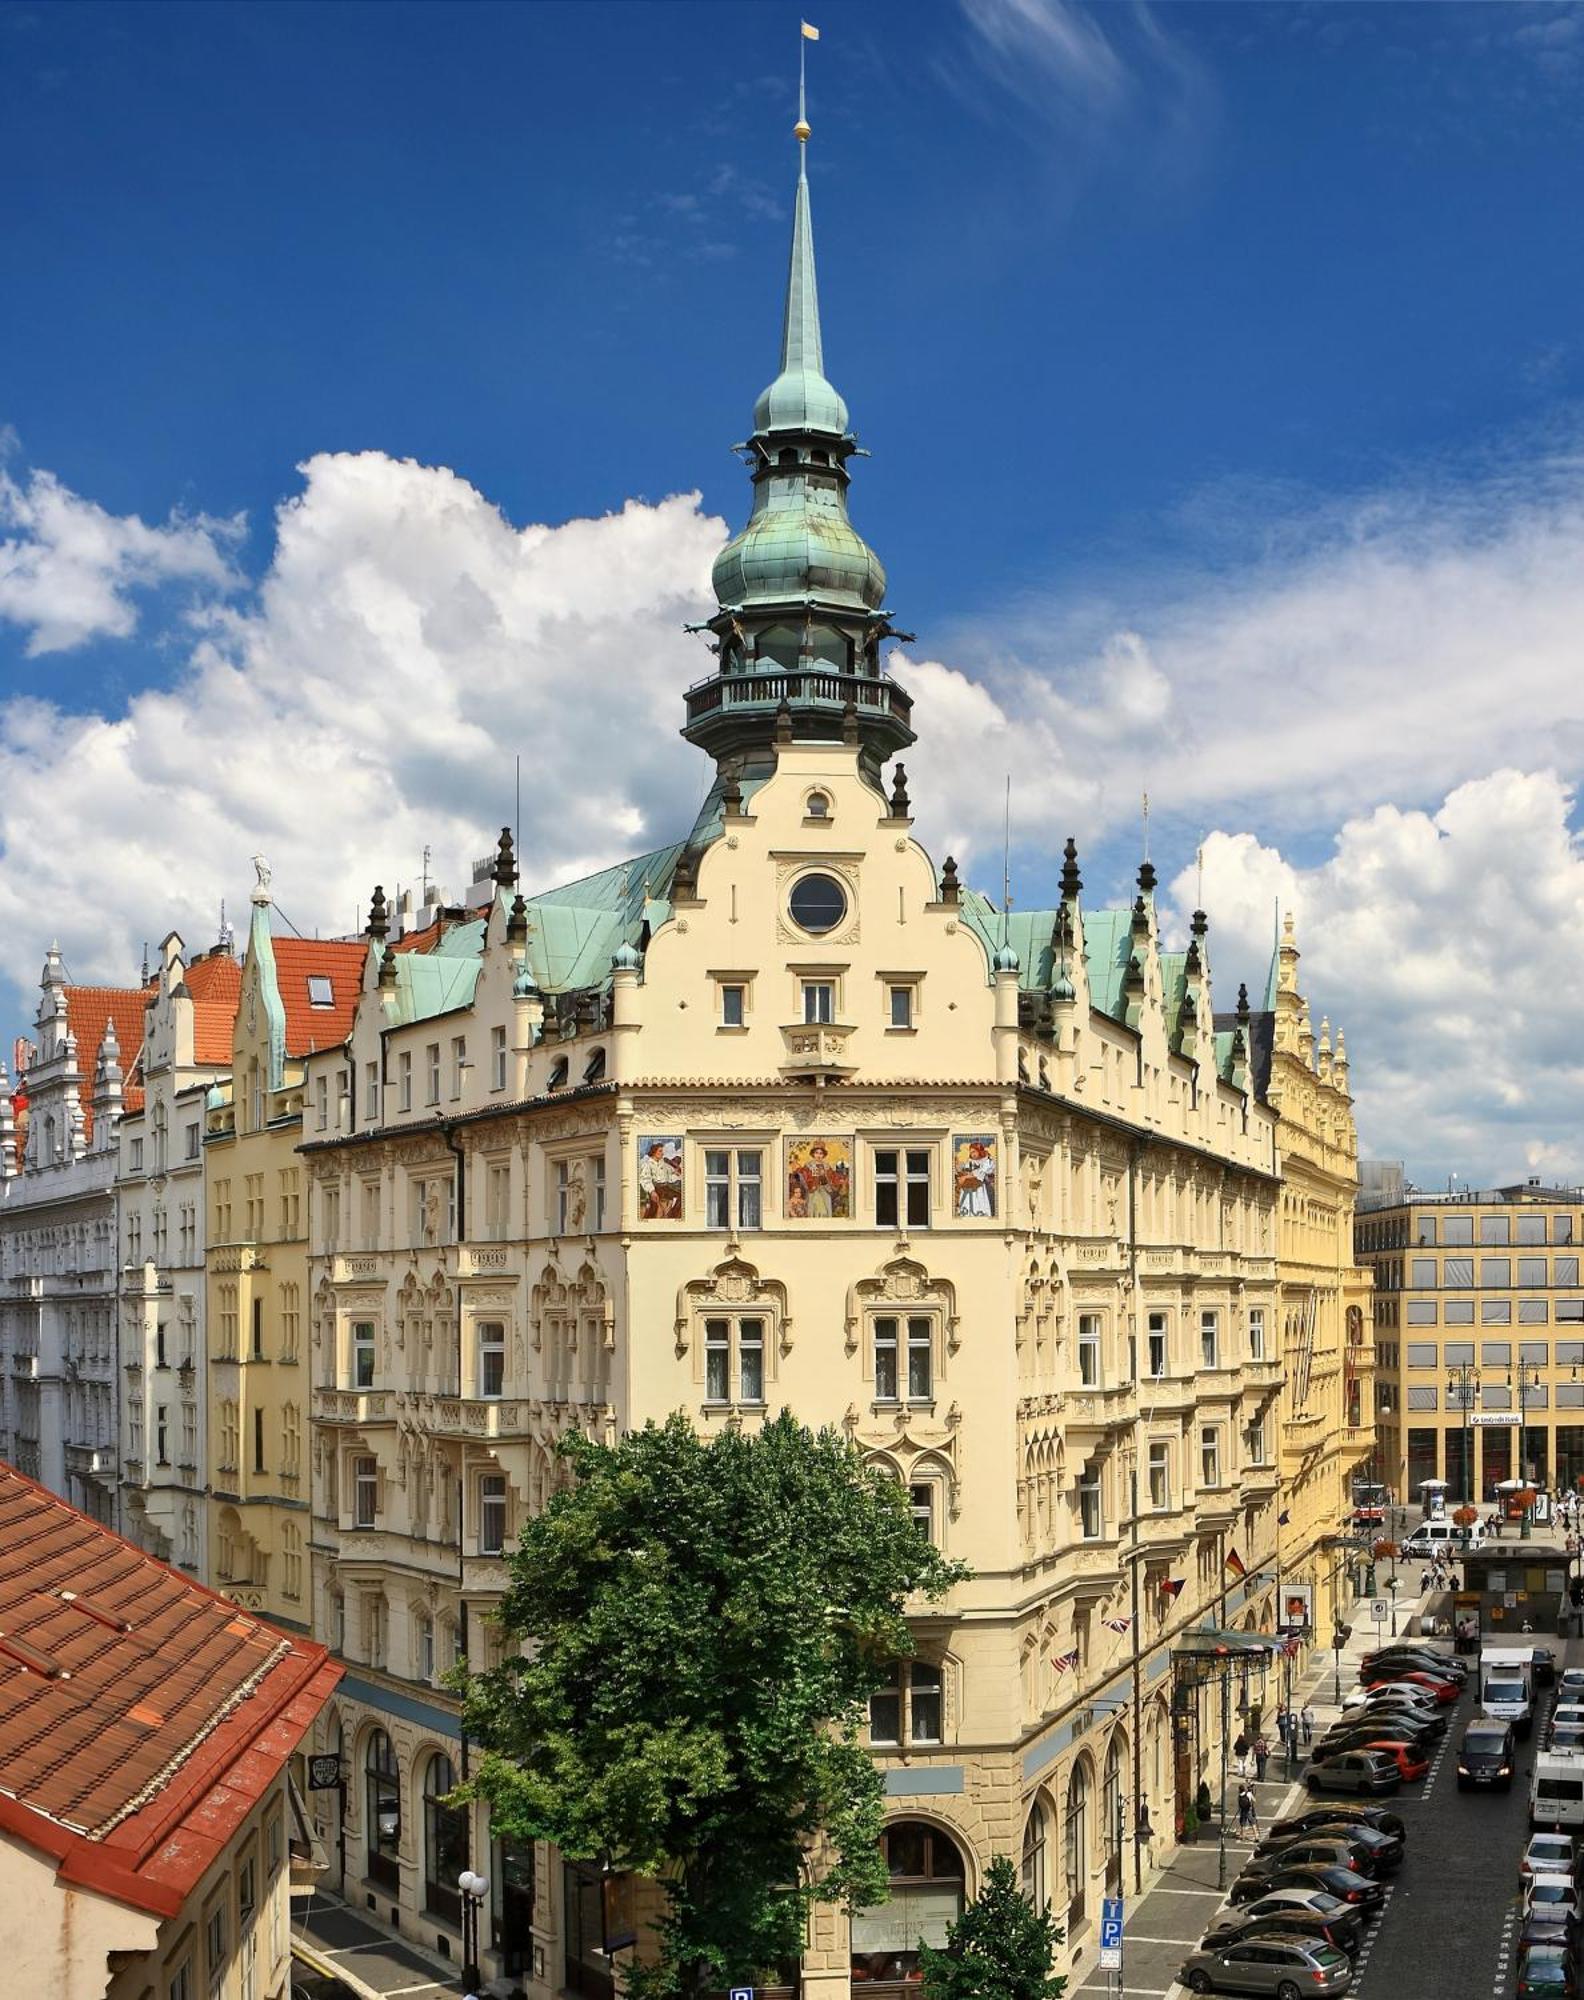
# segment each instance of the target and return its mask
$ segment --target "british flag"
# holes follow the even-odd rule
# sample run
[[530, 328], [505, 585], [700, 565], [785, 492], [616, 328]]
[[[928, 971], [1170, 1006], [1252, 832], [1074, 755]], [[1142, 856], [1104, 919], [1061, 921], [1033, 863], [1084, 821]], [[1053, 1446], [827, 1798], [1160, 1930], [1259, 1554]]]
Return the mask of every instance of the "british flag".
[[1079, 1658], [1078, 1649], [1051, 1656], [1051, 1664], [1058, 1674], [1066, 1672], [1076, 1666]]

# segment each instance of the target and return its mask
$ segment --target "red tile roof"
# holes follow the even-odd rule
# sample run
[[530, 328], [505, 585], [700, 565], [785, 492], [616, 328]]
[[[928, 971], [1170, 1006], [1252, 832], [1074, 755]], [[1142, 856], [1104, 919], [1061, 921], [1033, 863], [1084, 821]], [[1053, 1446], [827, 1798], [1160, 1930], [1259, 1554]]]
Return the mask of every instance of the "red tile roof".
[[0, 1830], [56, 1858], [58, 1880], [86, 1886], [161, 1916], [174, 1915], [296, 1749], [342, 1672], [322, 1647], [287, 1637], [98, 1524], [0, 1462]]
[[[317, 940], [278, 936], [272, 939], [278, 988], [286, 1018], [286, 1053], [294, 1058], [341, 1044], [350, 1033], [361, 991], [368, 950], [367, 940]], [[327, 1007], [311, 1005], [308, 982], [312, 975], [329, 979], [333, 1003]]]
[[227, 952], [217, 950], [193, 962], [187, 969], [186, 982], [194, 1003], [194, 1060], [197, 1064], [230, 1067], [233, 1056], [234, 1026], [240, 998], [242, 965]]
[[70, 985], [65, 988], [68, 1025], [76, 1041], [78, 1069], [82, 1079], [82, 1105], [85, 1143], [91, 1142], [93, 1127], [92, 1092], [94, 1074], [107, 1020], [114, 1021], [123, 1080], [123, 1108], [129, 1112], [141, 1109], [145, 1100], [141, 1082], [133, 1079], [144, 1038], [144, 1013], [155, 988], [125, 989]]

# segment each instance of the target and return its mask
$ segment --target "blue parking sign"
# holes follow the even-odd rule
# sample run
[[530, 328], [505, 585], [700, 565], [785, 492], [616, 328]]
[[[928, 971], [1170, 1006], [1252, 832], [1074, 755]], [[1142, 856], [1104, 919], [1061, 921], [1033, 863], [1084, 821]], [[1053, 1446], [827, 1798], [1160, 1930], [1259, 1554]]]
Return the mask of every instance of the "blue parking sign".
[[1101, 1947], [1112, 1951], [1121, 1947], [1123, 1934], [1123, 1903], [1121, 1898], [1107, 1898], [1103, 1900], [1100, 1932]]

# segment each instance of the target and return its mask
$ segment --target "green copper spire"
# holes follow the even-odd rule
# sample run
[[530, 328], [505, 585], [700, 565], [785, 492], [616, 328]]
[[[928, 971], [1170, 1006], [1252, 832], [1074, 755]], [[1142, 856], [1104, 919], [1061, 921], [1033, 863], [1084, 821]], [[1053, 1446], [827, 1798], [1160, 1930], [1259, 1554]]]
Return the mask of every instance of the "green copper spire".
[[712, 579], [720, 610], [708, 623], [720, 664], [717, 676], [689, 692], [687, 738], [737, 766], [773, 749], [777, 709], [788, 710], [795, 738], [849, 737], [855, 720], [863, 764], [877, 779], [881, 761], [913, 741], [909, 697], [885, 674], [878, 649], [893, 628], [883, 606], [887, 580], [880, 559], [853, 527], [847, 513], [848, 460], [858, 449], [845, 402], [825, 375], [806, 156], [809, 127], [801, 114], [796, 131], [800, 152], [778, 374], [755, 402], [753, 432], [744, 447], [755, 489], [749, 521], [716, 558]]

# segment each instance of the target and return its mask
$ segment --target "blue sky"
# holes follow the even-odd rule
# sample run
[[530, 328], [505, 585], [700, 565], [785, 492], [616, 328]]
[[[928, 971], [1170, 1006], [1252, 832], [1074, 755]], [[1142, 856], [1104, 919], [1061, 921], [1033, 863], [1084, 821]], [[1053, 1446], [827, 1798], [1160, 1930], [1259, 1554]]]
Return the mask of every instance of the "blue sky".
[[[1515, 1012], [1511, 958], [1533, 957], [1519, 935], [1488, 944], [1435, 1060], [1423, 1051], [1424, 968], [1383, 988], [1380, 952], [1466, 963], [1465, 913], [1496, 879], [1555, 951], [1584, 945], [1571, 792], [1583, 757], [1573, 622], [1584, 313], [1584, 13], [1548, 6], [1083, 7], [1046, 0], [820, 5], [810, 73], [811, 169], [829, 366], [874, 457], [858, 469], [853, 514], [885, 558], [920, 693], [992, 790], [1014, 771], [1022, 900], [1048, 893], [1062, 833], [1078, 832], [1093, 888], [1118, 894], [1137, 858], [1137, 794], [1150, 788], [1162, 874], [1173, 881], [1201, 841], [1226, 913], [1228, 979], [1256, 972], [1273, 892], [1298, 905], [1314, 967], [1348, 1017], [1369, 1142], [1439, 1173], [1574, 1165], [1562, 1109], [1515, 1080], [1567, 1035], [1548, 1011], [1554, 966]], [[40, 891], [76, 904], [75, 966], [105, 978], [174, 903], [189, 932], [260, 841], [290, 853], [278, 773], [197, 779], [194, 762], [223, 763], [228, 701], [313, 683], [296, 728], [332, 732], [340, 695], [393, 758], [348, 787], [374, 823], [309, 840], [312, 878], [275, 877], [307, 921], [341, 926], [356, 883], [398, 873], [431, 823], [438, 852], [488, 830], [463, 774], [486, 694], [459, 640], [435, 697], [457, 737], [427, 746], [310, 637], [382, 629], [346, 579], [402, 519], [405, 585], [430, 577], [436, 625], [466, 631], [501, 525], [588, 523], [639, 502], [588, 562], [588, 536], [554, 539], [554, 605], [532, 602], [546, 702], [579, 681], [586, 624], [612, 677], [644, 676], [642, 713], [668, 734], [697, 661], [673, 637], [717, 529], [743, 516], [747, 481], [728, 451], [773, 364], [792, 174], [797, 11], [768, 5], [53, 5], [0, 0], [0, 428], [0, 741], [4, 1018], [19, 1017], [51, 924], [29, 907]], [[640, 844], [696, 780], [688, 756], [602, 736], [604, 823]], [[102, 888], [51, 880], [44, 803], [81, 779], [102, 785], [78, 857]], [[952, 758], [924, 824], [997, 876]], [[1485, 1104], [1451, 1101], [1438, 1077], [1497, 1039], [1504, 1076]], [[547, 809], [541, 849], [548, 872], [612, 855]], [[1360, 1026], [1406, 1085], [1369, 1098]], [[377, 824], [393, 783], [415, 808], [411, 825]], [[171, 714], [210, 718], [173, 751]], [[499, 583], [520, 607], [544, 580]]]

